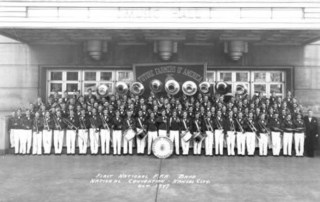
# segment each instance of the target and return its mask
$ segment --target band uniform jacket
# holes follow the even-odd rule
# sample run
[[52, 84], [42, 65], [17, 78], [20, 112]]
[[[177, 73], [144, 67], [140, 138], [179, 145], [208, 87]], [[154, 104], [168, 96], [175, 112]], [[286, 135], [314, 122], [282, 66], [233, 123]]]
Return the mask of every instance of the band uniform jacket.
[[159, 116], [157, 119], [158, 129], [161, 130], [165, 130], [167, 131], [168, 130], [169, 118], [168, 120], [167, 116]]
[[43, 129], [49, 131], [53, 129], [54, 129], [54, 122], [52, 117], [50, 116], [48, 117], [43, 117]]
[[90, 124], [88, 116], [84, 116], [80, 115], [78, 118], [79, 125], [79, 129], [88, 129], [90, 126]]
[[55, 120], [54, 130], [62, 130], [66, 129], [66, 124], [65, 123], [62, 119], [63, 117], [56, 116], [55, 118], [56, 122]]
[[153, 132], [158, 130], [157, 126], [157, 122], [155, 118], [151, 119], [150, 117], [146, 122], [147, 128], [147, 130]]
[[235, 122], [233, 118], [232, 117], [228, 117], [228, 118], [224, 120], [223, 128], [225, 133], [228, 131], [234, 131], [236, 130], [235, 126]]
[[123, 130], [124, 119], [119, 116], [120, 117], [114, 117], [112, 120], [112, 126], [113, 130]]
[[34, 132], [38, 132], [42, 131], [44, 127], [42, 126], [44, 126], [43, 123], [43, 119], [40, 117], [37, 118], [36, 116], [33, 120], [33, 128], [32, 128]]
[[224, 118], [222, 117], [217, 116], [214, 120], [213, 124], [214, 122], [214, 129], [217, 130], [215, 129], [223, 130]]
[[268, 121], [268, 126], [272, 132], [273, 131], [276, 132], [280, 132], [279, 130], [281, 127], [281, 120], [279, 118], [275, 119], [276, 118], [271, 118], [269, 122]]
[[181, 130], [184, 131], [190, 131], [191, 129], [191, 119], [187, 118], [181, 118]]
[[258, 120], [257, 123], [257, 129], [259, 133], [267, 133], [266, 127], [267, 129], [268, 124], [266, 120]]
[[215, 117], [210, 116], [212, 117], [206, 117], [202, 120], [204, 120], [205, 128], [205, 130], [208, 131], [214, 132], [215, 128], [214, 130], [214, 120], [213, 118]]
[[236, 120], [235, 118], [235, 127], [237, 132], [245, 132], [244, 129], [245, 119], [243, 118], [239, 118], [239, 116]]
[[247, 118], [245, 121], [244, 127], [243, 127], [246, 132], [255, 132], [254, 129], [257, 129], [255, 121], [252, 119]]
[[142, 129], [142, 126], [145, 130], [147, 128], [146, 125], [146, 118], [143, 116], [139, 117], [137, 117], [135, 121], [137, 122], [135, 122], [136, 128], [138, 128]]
[[135, 121], [133, 117], [128, 117], [124, 119], [124, 124], [123, 122], [124, 130], [127, 130], [131, 128], [131, 129], [135, 130], [136, 128]]
[[304, 133], [305, 131], [305, 127], [304, 120], [300, 119], [300, 120], [295, 119], [293, 122], [294, 125], [297, 130], [297, 132]]
[[[104, 129], [111, 129], [112, 127], [112, 120], [110, 116], [105, 115], [101, 115], [100, 117], [101, 119], [101, 128]], [[105, 125], [106, 124], [108, 125]]]
[[281, 129], [285, 132], [292, 132], [291, 128], [292, 129], [296, 128], [295, 127], [292, 121], [293, 120], [286, 120], [282, 121], [281, 125]]
[[92, 115], [89, 120], [90, 122], [90, 126], [91, 128], [95, 128], [100, 129], [102, 124], [101, 121], [100, 117], [97, 115]]
[[33, 124], [33, 120], [30, 115], [28, 118], [28, 116], [24, 116], [22, 121], [23, 127], [23, 129], [30, 130], [32, 129]]
[[170, 117], [169, 120], [169, 130], [176, 130], [180, 131], [180, 119], [177, 117]]
[[11, 122], [9, 125], [10, 129], [23, 129], [23, 117], [21, 116], [18, 117], [17, 115], [16, 117], [12, 117]]
[[74, 124], [76, 128], [75, 128], [72, 126], [70, 125], [72, 124], [67, 124], [67, 129], [72, 130], [77, 130], [75, 129], [80, 127], [79, 126], [79, 119], [78, 119], [75, 117], [70, 117], [70, 116], [67, 118], [65, 119], [67, 120], [73, 124], [73, 126]]
[[200, 119], [193, 119], [192, 122], [192, 128], [191, 126], [192, 130], [192, 133], [201, 132], [203, 133], [205, 130], [204, 121], [199, 118]]

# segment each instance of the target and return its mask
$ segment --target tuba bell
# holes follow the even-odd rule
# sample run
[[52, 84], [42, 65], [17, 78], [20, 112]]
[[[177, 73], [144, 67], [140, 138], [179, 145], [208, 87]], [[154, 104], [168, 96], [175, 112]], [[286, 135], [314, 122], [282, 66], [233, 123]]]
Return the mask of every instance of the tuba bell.
[[196, 86], [195, 82], [191, 81], [188, 81], [184, 82], [182, 86], [182, 90], [185, 95], [190, 96], [194, 95], [197, 91], [197, 84]]
[[96, 92], [99, 96], [103, 96], [102, 97], [107, 95], [108, 93], [109, 87], [105, 84], [101, 84], [97, 86], [96, 88]]
[[145, 89], [142, 83], [138, 82], [135, 82], [131, 84], [130, 88], [130, 92], [134, 94], [135, 95], [141, 95], [143, 94]]
[[156, 79], [155, 79], [151, 81], [150, 84], [150, 88], [152, 92], [157, 93], [161, 92], [163, 87], [163, 85], [161, 81]]
[[116, 92], [120, 95], [124, 95], [127, 94], [129, 89], [128, 90], [128, 85], [124, 82], [117, 82], [115, 88]]
[[228, 94], [229, 89], [228, 84], [226, 82], [220, 81], [219, 83], [218, 81], [215, 87], [216, 92], [222, 95], [226, 94], [227, 92]]
[[180, 90], [180, 86], [178, 82], [172, 79], [170, 80], [168, 80], [165, 84], [165, 90], [168, 94], [173, 95], [177, 94]]
[[241, 84], [237, 84], [236, 89], [236, 94], [241, 95], [243, 95], [247, 93], [247, 87], [246, 89], [245, 85]]
[[205, 94], [209, 93], [210, 89], [210, 83], [208, 82], [201, 82], [199, 85], [199, 89], [201, 93]]

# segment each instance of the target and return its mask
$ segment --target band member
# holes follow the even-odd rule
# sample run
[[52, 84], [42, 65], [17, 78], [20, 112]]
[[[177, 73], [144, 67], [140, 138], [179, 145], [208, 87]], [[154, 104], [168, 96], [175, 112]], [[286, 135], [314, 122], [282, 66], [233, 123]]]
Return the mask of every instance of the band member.
[[269, 129], [267, 127], [267, 121], [265, 119], [265, 114], [261, 114], [259, 119], [257, 123], [257, 128], [259, 135], [259, 139], [258, 137], [259, 143], [259, 155], [262, 156], [267, 156], [268, 150], [268, 143]]
[[168, 129], [168, 125], [169, 121], [166, 115], [166, 111], [164, 110], [162, 110], [161, 114], [162, 115], [157, 118], [158, 130], [159, 137], [167, 137]]
[[152, 154], [151, 153], [151, 150], [153, 141], [157, 138], [157, 130], [158, 132], [157, 124], [155, 116], [155, 114], [156, 113], [152, 112], [151, 111], [149, 119], [146, 122], [148, 134], [148, 155]]
[[301, 114], [297, 114], [296, 118], [293, 122], [296, 129], [294, 134], [294, 138], [295, 142], [294, 141], [295, 146], [295, 150], [296, 156], [303, 156], [304, 151], [305, 129], [305, 125], [303, 120], [302, 119]]
[[308, 114], [305, 118], [304, 121], [306, 129], [306, 133], [305, 146], [306, 156], [310, 157], [314, 157], [315, 144], [317, 143], [318, 133], [318, 122], [316, 118], [314, 117], [313, 116], [313, 112], [310, 110], [308, 110]]
[[89, 117], [90, 125], [89, 133], [90, 141], [90, 146], [91, 154], [92, 154], [96, 155], [98, 152], [100, 131], [101, 125], [101, 119], [98, 117], [97, 112], [95, 108], [93, 108], [92, 111], [92, 115], [93, 116]]
[[79, 121], [78, 139], [79, 150], [79, 154], [85, 154], [87, 153], [88, 141], [88, 128], [90, 127], [90, 123], [89, 119], [86, 115], [85, 109], [81, 109], [81, 115], [78, 117]]
[[24, 130], [22, 136], [22, 154], [30, 154], [31, 150], [32, 142], [32, 129], [33, 121], [32, 119], [30, 110], [27, 110], [26, 113], [25, 118], [24, 116], [23, 121], [22, 123], [24, 127]]
[[75, 145], [76, 135], [79, 128], [79, 121], [75, 116], [75, 112], [71, 110], [69, 113], [69, 117], [64, 119], [67, 127], [66, 132], [66, 138], [67, 154], [75, 154]]
[[100, 131], [101, 149], [101, 154], [109, 154], [110, 152], [110, 145], [111, 131], [110, 126], [111, 128], [111, 119], [110, 117], [107, 109], [105, 109], [104, 108], [103, 113], [100, 117], [101, 117], [102, 127]]
[[[147, 131], [146, 128], [146, 118], [143, 113], [143, 110], [139, 110], [138, 115], [138, 117], [136, 119], [136, 123], [135, 123], [137, 131], [137, 153], [140, 154], [144, 154], [144, 152], [146, 144]], [[144, 104], [143, 106], [145, 106]]]
[[182, 151], [182, 155], [188, 155], [189, 151], [189, 147], [191, 138], [191, 131], [190, 133], [191, 126], [191, 122], [189, 118], [188, 119], [188, 115], [187, 111], [183, 111], [183, 113], [181, 121], [181, 141]]
[[255, 147], [256, 135], [257, 130], [255, 126], [255, 123], [253, 119], [253, 112], [249, 112], [248, 116], [245, 122], [245, 126], [244, 128], [246, 132], [246, 136], [247, 150], [249, 156], [253, 156], [255, 151]]
[[22, 153], [22, 138], [24, 129], [23, 124], [23, 117], [21, 111], [21, 109], [18, 109], [17, 112], [16, 116], [12, 121], [12, 125], [14, 137], [14, 141], [15, 153], [16, 154]]
[[33, 122], [33, 139], [32, 150], [32, 154], [36, 154], [41, 155], [42, 153], [42, 148], [43, 128], [43, 120], [40, 116], [40, 113], [38, 112], [36, 112], [35, 115]]
[[128, 136], [132, 136], [127, 133], [135, 133], [136, 128], [135, 123], [135, 121], [132, 116], [133, 112], [131, 111], [127, 111], [127, 118], [124, 119], [124, 127], [125, 133], [124, 131], [123, 148], [123, 154], [127, 154], [129, 149], [129, 154], [132, 155], [133, 153], [132, 148], [133, 150], [133, 138]]
[[45, 115], [43, 118], [43, 140], [44, 154], [49, 154], [51, 153], [52, 141], [52, 137], [54, 126], [54, 122], [50, 115], [50, 112], [46, 110]]
[[10, 147], [13, 148], [14, 148], [15, 143], [14, 142], [14, 134], [16, 130], [15, 125], [16, 113], [17, 112], [13, 111], [8, 121], [8, 125], [10, 140]]
[[180, 151], [179, 153], [180, 146], [179, 148], [180, 134], [180, 120], [177, 116], [177, 112], [174, 110], [172, 113], [172, 117], [170, 117], [169, 122], [169, 132], [168, 130], [170, 140], [175, 144], [175, 151], [176, 155], [179, 155]]
[[116, 110], [115, 112], [115, 116], [112, 121], [113, 135], [112, 139], [113, 145], [113, 155], [121, 155], [121, 149], [122, 133], [124, 121], [120, 116], [120, 114], [119, 110]]
[[54, 138], [54, 142], [55, 154], [62, 154], [63, 142], [65, 131], [66, 126], [62, 119], [63, 118], [60, 110], [59, 109], [56, 113], [56, 116], [53, 116], [53, 119], [55, 123], [54, 132], [53, 130]]
[[240, 155], [244, 156], [245, 154], [245, 149], [246, 137], [245, 132], [243, 127], [245, 122], [244, 123], [243, 114], [244, 113], [240, 112], [239, 111], [238, 116], [235, 120], [235, 124], [237, 135], [236, 134], [237, 142], [237, 151], [238, 155]]
[[215, 123], [215, 134], [214, 132], [215, 138], [214, 136], [215, 144], [215, 154], [218, 155], [223, 155], [223, 144], [224, 140], [223, 133], [223, 121], [222, 114], [220, 110], [217, 111], [217, 116], [214, 123]]
[[284, 132], [280, 129], [281, 127], [281, 122], [279, 118], [279, 113], [276, 111], [275, 111], [273, 116], [270, 120], [268, 126], [269, 127], [271, 131], [272, 147], [272, 151], [274, 156], [279, 156], [281, 148], [281, 132]]
[[193, 124], [193, 129], [194, 143], [193, 147], [194, 151], [194, 155], [201, 155], [201, 150], [203, 139], [197, 140], [197, 138], [194, 138], [198, 135], [196, 134], [203, 134], [204, 129], [203, 124], [203, 123], [200, 119], [200, 113], [196, 111], [195, 118], [192, 124]]
[[205, 128], [205, 132], [207, 136], [205, 139], [205, 155], [208, 156], [212, 156], [213, 154], [213, 138], [214, 134], [213, 121], [211, 111], [207, 111], [206, 116], [204, 119]]
[[233, 117], [233, 112], [231, 111], [229, 111], [228, 116], [228, 118], [226, 118], [223, 125], [224, 131], [224, 132], [226, 135], [227, 148], [227, 152], [228, 156], [233, 155], [235, 155], [234, 146], [235, 148], [235, 135], [236, 131], [235, 124]]
[[287, 156], [287, 155], [291, 156], [292, 150], [293, 132], [295, 127], [293, 123], [291, 118], [291, 114], [289, 114], [285, 117], [287, 118], [282, 122], [281, 127], [281, 128], [284, 132], [283, 133], [283, 155]]

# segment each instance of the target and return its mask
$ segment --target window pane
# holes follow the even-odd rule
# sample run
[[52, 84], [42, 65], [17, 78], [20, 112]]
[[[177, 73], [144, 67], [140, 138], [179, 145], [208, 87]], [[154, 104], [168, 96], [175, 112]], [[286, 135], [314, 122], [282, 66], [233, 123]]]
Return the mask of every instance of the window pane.
[[282, 85], [280, 84], [271, 84], [270, 87], [271, 94], [272, 92], [279, 93], [283, 93]]
[[220, 76], [220, 81], [232, 81], [232, 73], [231, 72], [223, 73], [221, 71]]
[[266, 73], [264, 72], [255, 72], [254, 75], [254, 81], [257, 82], [265, 82], [266, 80]]
[[118, 81], [129, 82], [133, 81], [133, 76], [132, 72], [118, 72]]
[[241, 82], [247, 82], [248, 80], [248, 73], [246, 72], [240, 72], [236, 73], [236, 81]]
[[210, 83], [214, 83], [215, 79], [214, 78], [214, 72], [207, 72], [207, 80], [206, 81]]
[[112, 72], [101, 72], [100, 76], [100, 80], [105, 81], [112, 81]]
[[50, 86], [50, 92], [62, 92], [62, 84], [60, 83], [51, 83]]
[[85, 81], [96, 81], [96, 72], [85, 72]]
[[266, 93], [266, 85], [264, 84], [255, 84], [254, 87], [254, 93], [260, 93], [258, 92]]
[[282, 79], [281, 72], [271, 72], [270, 75], [270, 81], [273, 82], [282, 82]]
[[84, 86], [84, 92], [86, 92], [90, 89], [94, 92], [96, 89], [97, 84], [95, 83], [85, 83]]
[[66, 90], [69, 92], [73, 92], [78, 90], [78, 84], [67, 84], [66, 86]]
[[62, 72], [51, 72], [51, 76], [50, 79], [53, 80], [62, 80]]
[[78, 80], [78, 72], [67, 72], [67, 81], [71, 81]]

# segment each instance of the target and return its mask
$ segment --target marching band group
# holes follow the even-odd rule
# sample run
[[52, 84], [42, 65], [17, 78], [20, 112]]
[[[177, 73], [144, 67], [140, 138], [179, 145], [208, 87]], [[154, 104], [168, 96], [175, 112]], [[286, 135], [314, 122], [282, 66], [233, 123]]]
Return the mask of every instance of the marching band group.
[[9, 121], [10, 137], [10, 142], [16, 154], [51, 154], [53, 145], [54, 154], [62, 154], [62, 147], [66, 144], [67, 154], [75, 155], [77, 143], [79, 150], [79, 154], [85, 155], [89, 146], [91, 155], [98, 155], [100, 146], [100, 153], [117, 155], [126, 154], [132, 155], [134, 144], [139, 155], [145, 154], [146, 149], [149, 156], [152, 152], [152, 143], [158, 137], [169, 137], [174, 145], [176, 155], [180, 155], [180, 145], [182, 149], [182, 155], [188, 155], [192, 146], [194, 155], [201, 155], [203, 146], [206, 156], [223, 155], [225, 146], [229, 157], [236, 155], [235, 149], [238, 156], [254, 156], [256, 144], [259, 148], [259, 156], [268, 156], [268, 149], [272, 149], [272, 155], [279, 156], [282, 148], [284, 156], [291, 156], [293, 149], [296, 156], [303, 156], [305, 143], [307, 155], [314, 155], [312, 146], [314, 139], [308, 135], [306, 121], [312, 123], [317, 121], [312, 115], [312, 111], [308, 111], [308, 115], [304, 117], [300, 106], [295, 98], [289, 92], [285, 98], [277, 97], [274, 92], [270, 98], [263, 97], [261, 93], [251, 99], [247, 97], [236, 96], [225, 102], [223, 95], [219, 96], [199, 93], [194, 96], [188, 96], [184, 95], [177, 97], [171, 95], [158, 97], [151, 91], [149, 98], [133, 94], [119, 94], [104, 96], [94, 95], [90, 89], [87, 95], [83, 96], [78, 92], [71, 97], [66, 91], [60, 98], [57, 93], [49, 97], [45, 105], [40, 97], [25, 110], [19, 109], [13, 113]]

